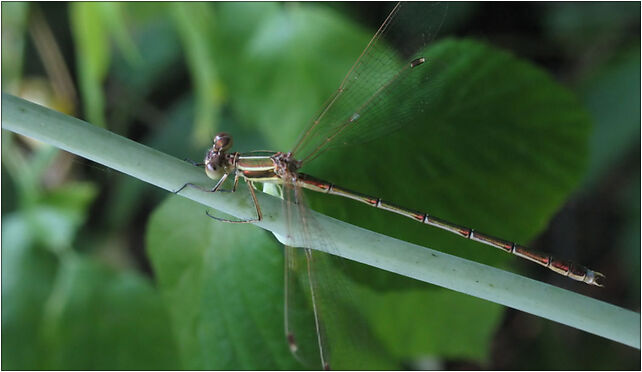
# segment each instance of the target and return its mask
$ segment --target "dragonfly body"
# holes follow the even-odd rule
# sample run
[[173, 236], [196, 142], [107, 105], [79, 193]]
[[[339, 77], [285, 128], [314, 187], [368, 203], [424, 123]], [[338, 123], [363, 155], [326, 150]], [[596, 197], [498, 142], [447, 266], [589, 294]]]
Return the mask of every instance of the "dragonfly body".
[[[343, 188], [303, 173], [298, 172], [301, 163], [294, 158], [291, 153], [275, 152], [247, 153], [226, 153], [232, 144], [231, 135], [224, 133], [219, 133], [214, 139], [214, 144], [205, 157], [204, 162], [206, 170], [219, 169], [225, 173], [206, 171], [207, 175], [218, 182], [216, 188], [217, 190], [228, 175], [234, 174], [234, 186], [232, 191], [236, 190], [239, 178], [243, 178], [248, 184], [254, 200], [256, 200], [252, 186], [253, 182], [273, 183], [282, 184], [288, 182], [297, 187], [305, 188], [314, 191], [347, 198], [361, 202], [376, 208], [393, 212], [414, 220], [502, 250], [546, 267], [557, 273], [575, 280], [598, 286], [603, 286], [604, 275], [582, 266], [569, 261], [556, 258], [550, 255], [526, 248], [513, 242], [491, 236], [447, 221], [424, 213], [401, 207], [378, 198]], [[257, 204], [258, 220], [262, 219], [260, 209]]]
[[237, 172], [240, 172], [246, 181], [266, 182], [279, 183], [282, 181], [277, 172], [278, 164], [274, 158], [280, 153], [273, 153], [270, 155], [258, 155], [250, 153], [248, 154], [238, 154], [231, 159], [236, 159], [236, 164], [233, 165]]

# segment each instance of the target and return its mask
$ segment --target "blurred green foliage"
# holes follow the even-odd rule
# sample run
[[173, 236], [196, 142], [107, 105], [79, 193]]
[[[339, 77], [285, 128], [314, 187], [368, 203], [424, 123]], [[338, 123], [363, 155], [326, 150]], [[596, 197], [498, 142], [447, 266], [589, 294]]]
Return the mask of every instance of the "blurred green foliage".
[[[438, 77], [425, 110], [407, 115], [415, 124], [382, 140], [329, 152], [304, 169], [311, 174], [525, 244], [543, 231], [570, 195], [592, 195], [603, 189], [614, 194], [622, 222], [612, 228], [619, 237], [605, 253], [595, 253], [590, 267], [607, 265], [619, 298], [569, 284], [561, 284], [639, 310], [640, 246], [639, 158], [630, 172], [630, 154], [639, 157], [640, 119], [640, 61], [639, 34], [631, 38], [627, 30], [639, 28], [639, 4], [551, 4], [527, 15], [513, 5], [515, 24], [531, 22], [541, 29], [536, 36], [508, 28], [515, 42], [512, 54], [490, 44], [502, 45], [501, 31], [474, 32], [483, 16], [501, 17], [486, 5], [462, 3], [452, 5], [441, 35], [466, 34], [474, 38], [442, 40], [425, 51], [434, 63], [421, 66]], [[283, 334], [283, 280], [281, 248], [271, 236], [251, 226], [230, 226], [211, 222], [200, 207], [174, 196], [156, 207], [166, 194], [123, 176], [76, 164], [56, 150], [3, 133], [2, 314], [3, 369], [295, 369], [304, 367], [290, 356]], [[34, 78], [53, 86], [60, 76], [45, 76], [56, 63], [32, 41], [36, 7], [43, 12], [63, 58], [79, 91], [80, 102], [68, 102], [84, 119], [181, 158], [199, 158], [213, 133], [223, 130], [233, 133], [238, 151], [262, 149], [288, 150], [325, 99], [333, 92], [374, 31], [346, 15], [358, 9], [376, 25], [386, 11], [362, 5], [275, 3], [77, 3], [62, 5], [3, 3], [3, 90], [49, 104], [56, 89], [33, 91]], [[516, 339], [504, 340], [510, 327], [500, 306], [346, 262], [335, 275], [358, 297], [369, 341], [376, 342], [377, 352], [356, 355], [345, 347], [342, 360], [374, 368], [421, 368], [420, 359], [430, 355], [441, 369], [458, 360], [490, 368], [562, 369], [639, 368], [639, 352], [544, 321], [518, 322]], [[399, 238], [502, 267], [516, 260], [481, 246], [347, 201], [309, 194], [311, 207], [340, 219]], [[337, 311], [336, 324], [350, 324], [354, 313]], [[552, 69], [537, 53], [561, 55]], [[622, 186], [603, 186], [614, 176]], [[607, 209], [599, 222], [609, 225]], [[554, 78], [535, 64], [554, 70]], [[341, 338], [332, 342], [343, 350]]]

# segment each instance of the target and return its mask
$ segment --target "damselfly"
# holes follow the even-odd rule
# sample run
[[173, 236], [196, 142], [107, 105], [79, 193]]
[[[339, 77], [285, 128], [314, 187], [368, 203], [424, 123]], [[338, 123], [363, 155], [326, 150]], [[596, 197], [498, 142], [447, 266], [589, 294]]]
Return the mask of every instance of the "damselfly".
[[[210, 190], [188, 183], [175, 192], [180, 192], [186, 185], [210, 192], [222, 191], [222, 186], [229, 177], [234, 176], [231, 191], [236, 191], [240, 178], [246, 182], [256, 210], [256, 217], [248, 220], [227, 220], [207, 214], [212, 218], [223, 222], [246, 223], [261, 221], [262, 214], [254, 189], [254, 183], [272, 183], [282, 185], [286, 195], [294, 195], [296, 204], [302, 205], [302, 189], [349, 198], [414, 220], [499, 249], [539, 264], [557, 273], [591, 285], [603, 286], [604, 275], [580, 265], [529, 249], [513, 242], [497, 238], [470, 228], [461, 226], [429, 214], [398, 206], [386, 201], [341, 187], [300, 172], [300, 168], [334, 146], [355, 143], [378, 137], [409, 124], [403, 114], [420, 109], [431, 99], [429, 90], [419, 89], [424, 84], [438, 84], [439, 73], [416, 73], [422, 69], [437, 62], [425, 58], [418, 49], [432, 40], [443, 22], [448, 7], [444, 4], [399, 4], [394, 8], [345, 77], [336, 91], [329, 99], [290, 152], [252, 152], [248, 153], [230, 152], [232, 141], [230, 134], [220, 133], [215, 136], [202, 164], [208, 177], [218, 182]], [[329, 357], [322, 323], [317, 311], [319, 279], [314, 269], [315, 251], [304, 248], [320, 358], [323, 368], [329, 368]], [[295, 266], [296, 248], [286, 247], [285, 261], [286, 271], [285, 332], [291, 351], [296, 354], [299, 349], [297, 336], [291, 327], [289, 305], [292, 301], [290, 292], [293, 274], [289, 273]], [[400, 102], [388, 99], [390, 90], [403, 90], [407, 93]], [[395, 121], [383, 120], [381, 111], [394, 111]], [[416, 29], [407, 29], [414, 24]]]

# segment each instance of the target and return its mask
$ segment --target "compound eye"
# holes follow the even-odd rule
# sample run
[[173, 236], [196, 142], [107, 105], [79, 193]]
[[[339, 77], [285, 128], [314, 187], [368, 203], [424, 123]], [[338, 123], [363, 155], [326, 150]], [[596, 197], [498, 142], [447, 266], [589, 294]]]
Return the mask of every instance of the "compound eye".
[[224, 132], [223, 132], [216, 135], [213, 140], [214, 149], [218, 151], [224, 152], [231, 148], [233, 143], [232, 136]]
[[205, 168], [206, 175], [210, 178], [214, 180], [217, 180], [221, 178], [223, 174], [223, 170], [222, 167], [217, 166], [213, 163], [210, 162], [206, 163]]

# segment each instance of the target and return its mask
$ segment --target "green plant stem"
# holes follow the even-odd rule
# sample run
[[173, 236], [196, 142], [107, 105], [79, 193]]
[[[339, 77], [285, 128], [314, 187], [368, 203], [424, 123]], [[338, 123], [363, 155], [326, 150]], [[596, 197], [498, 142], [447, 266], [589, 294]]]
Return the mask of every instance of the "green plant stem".
[[[284, 238], [287, 234], [280, 199], [258, 192], [258, 197], [264, 217], [257, 225], [272, 232], [287, 244], [327, 251], [326, 236], [331, 236], [333, 245], [343, 257], [412, 278], [451, 289], [517, 309], [601, 336], [640, 349], [640, 314], [626, 309], [498, 269], [395, 239], [348, 224], [314, 212], [313, 216], [323, 232], [323, 236], [314, 236], [302, 243]], [[178, 159], [85, 122], [10, 95], [2, 94], [2, 128], [45, 142], [170, 191], [177, 190], [187, 181], [207, 186], [213, 185], [202, 170]], [[208, 193], [186, 187], [180, 195], [241, 219], [255, 217], [255, 211], [246, 189], [242, 187], [238, 193]]]

